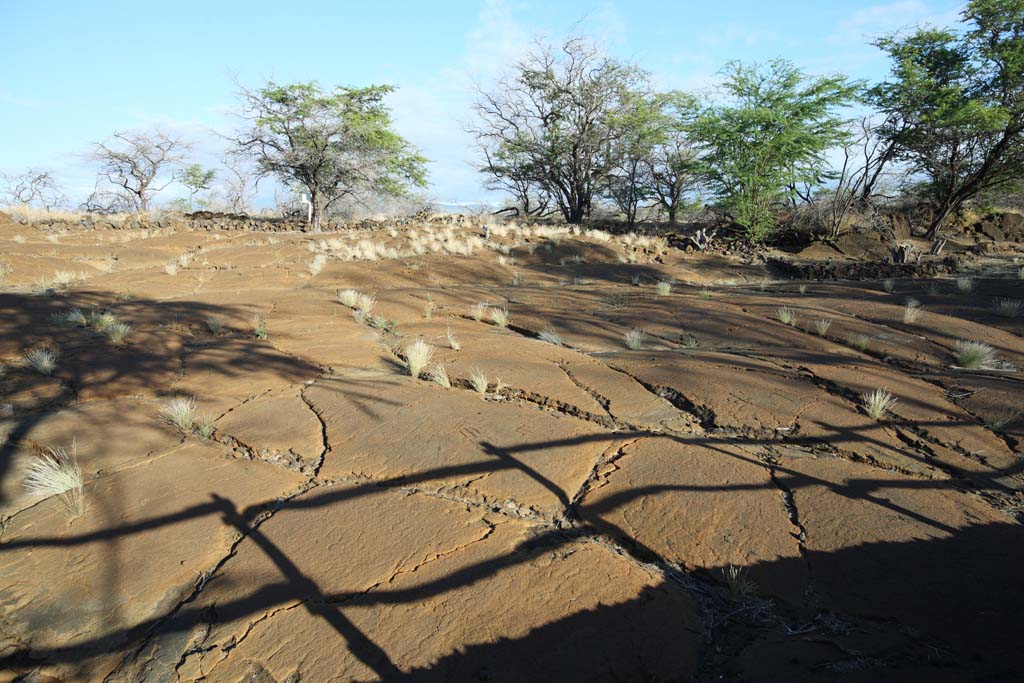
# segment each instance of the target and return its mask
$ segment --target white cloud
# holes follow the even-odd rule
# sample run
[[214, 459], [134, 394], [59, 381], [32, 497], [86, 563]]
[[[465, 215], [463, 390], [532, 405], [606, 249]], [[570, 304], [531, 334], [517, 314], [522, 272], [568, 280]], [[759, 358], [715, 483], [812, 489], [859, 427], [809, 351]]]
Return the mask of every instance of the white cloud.
[[41, 108], [45, 106], [43, 102], [33, 99], [21, 97], [5, 89], [0, 89], [0, 103], [15, 106], [33, 108]]
[[498, 78], [529, 49], [534, 36], [517, 17], [517, 12], [527, 10], [526, 6], [501, 0], [485, 0], [474, 26], [466, 35], [464, 49], [456, 61], [439, 69], [435, 76], [420, 83], [403, 83], [389, 99], [398, 132], [415, 144], [429, 160], [431, 195], [439, 201], [475, 202], [495, 197], [483, 189], [480, 175], [475, 169], [476, 156], [473, 137], [465, 131], [465, 125], [472, 117], [471, 109], [475, 84], [487, 85]]
[[828, 43], [839, 44], [865, 43], [879, 35], [918, 25], [931, 24], [941, 26], [950, 25], [959, 19], [960, 8], [942, 12], [934, 12], [929, 5], [922, 0], [898, 0], [891, 3], [862, 7], [846, 18], [840, 21], [834, 33], [827, 38]]

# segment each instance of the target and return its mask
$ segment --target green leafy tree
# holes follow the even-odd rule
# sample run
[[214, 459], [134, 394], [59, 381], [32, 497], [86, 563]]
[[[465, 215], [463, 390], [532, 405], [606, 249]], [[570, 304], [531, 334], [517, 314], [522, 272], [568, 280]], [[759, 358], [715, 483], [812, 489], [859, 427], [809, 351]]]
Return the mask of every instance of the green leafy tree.
[[590, 214], [594, 197], [607, 185], [613, 163], [612, 148], [625, 131], [615, 122], [623, 97], [646, 86], [646, 75], [636, 67], [608, 57], [586, 40], [573, 37], [557, 47], [538, 43], [492, 91], [479, 90], [475, 108], [479, 123], [472, 129], [485, 161], [480, 171], [496, 181], [511, 179], [523, 186], [529, 186], [550, 199], [569, 223], [579, 223]]
[[189, 194], [187, 202], [187, 208], [190, 212], [193, 208], [194, 198], [197, 193], [209, 190], [211, 188], [216, 175], [216, 170], [212, 169], [205, 169], [199, 164], [191, 164], [184, 167], [180, 173], [178, 179], [188, 190]]
[[825, 152], [845, 138], [844, 122], [836, 110], [854, 101], [858, 86], [841, 76], [809, 77], [787, 60], [774, 60], [766, 64], [748, 66], [735, 61], [726, 66], [723, 89], [729, 100], [724, 104], [710, 107], [699, 116], [692, 127], [692, 132], [703, 153], [704, 171], [708, 185], [732, 220], [744, 229], [746, 237], [754, 242], [763, 241], [775, 228], [775, 209], [791, 196], [794, 188], [803, 184], [819, 184], [827, 176]]
[[871, 89], [871, 100], [887, 116], [888, 126], [883, 132], [896, 147], [896, 158], [906, 163], [910, 171], [926, 178], [922, 189], [935, 209], [926, 235], [933, 240], [949, 218], [974, 196], [1016, 182], [1024, 172], [1024, 0], [971, 0], [962, 14], [965, 31], [924, 27], [908, 35], [889, 35], [875, 42], [892, 60], [891, 78]]
[[664, 140], [669, 122], [664, 112], [666, 95], [641, 92], [625, 92], [621, 97], [621, 104], [609, 117], [609, 125], [620, 132], [611, 144], [609, 160], [609, 171], [604, 188], [606, 196], [612, 200], [624, 215], [629, 227], [634, 226], [639, 206], [650, 198], [651, 186], [649, 177], [650, 163], [655, 147]]
[[390, 112], [382, 100], [394, 89], [389, 85], [377, 85], [361, 88], [337, 87], [326, 93], [315, 82], [286, 85], [271, 83], [255, 91], [243, 91], [243, 115], [249, 126], [236, 137], [236, 151], [254, 161], [259, 177], [274, 176], [286, 185], [298, 185], [308, 192], [312, 206], [311, 229], [319, 232], [323, 215], [340, 199], [370, 194], [399, 196], [407, 193], [410, 187], [426, 187], [426, 160], [403, 138], [393, 130]]
[[645, 192], [648, 197], [655, 200], [667, 214], [669, 225], [676, 225], [678, 212], [686, 203], [686, 195], [700, 184], [700, 160], [691, 135], [691, 128], [699, 109], [697, 98], [690, 94], [674, 91], [661, 96], [660, 106], [657, 111], [660, 120], [658, 137], [646, 161]]
[[548, 210], [550, 198], [544, 184], [539, 179], [543, 177], [543, 173], [530, 155], [511, 142], [501, 140], [494, 147], [480, 146], [485, 162], [483, 169], [488, 174], [484, 184], [487, 189], [503, 191], [511, 195], [515, 211], [525, 216], [543, 216]]

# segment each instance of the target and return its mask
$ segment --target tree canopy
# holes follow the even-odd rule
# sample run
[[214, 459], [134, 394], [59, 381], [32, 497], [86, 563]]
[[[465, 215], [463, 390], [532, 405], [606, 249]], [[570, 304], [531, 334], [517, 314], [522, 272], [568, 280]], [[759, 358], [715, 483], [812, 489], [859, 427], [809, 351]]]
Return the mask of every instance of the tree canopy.
[[827, 173], [826, 152], [846, 138], [844, 123], [837, 110], [855, 100], [858, 85], [841, 76], [810, 77], [786, 60], [775, 60], [765, 64], [746, 65], [735, 61], [726, 66], [723, 89], [728, 98], [726, 103], [708, 107], [692, 125], [692, 135], [702, 151], [704, 173], [709, 187], [736, 224], [742, 227], [750, 241], [761, 242], [775, 226], [775, 208], [789, 196], [793, 188], [804, 183], [819, 184]]
[[523, 198], [534, 195], [551, 199], [568, 223], [579, 223], [590, 214], [594, 198], [605, 185], [612, 162], [612, 146], [626, 134], [614, 115], [623, 103], [644, 81], [647, 75], [636, 67], [606, 56], [589, 41], [573, 37], [557, 47], [539, 43], [513, 67], [511, 75], [499, 82], [492, 91], [479, 90], [475, 106], [480, 124], [473, 130], [485, 161], [481, 171], [499, 185], [510, 186]]
[[308, 191], [312, 209], [312, 230], [319, 231], [323, 216], [338, 199], [368, 193], [402, 195], [412, 186], [423, 187], [426, 183], [426, 160], [403, 138], [393, 130], [390, 112], [383, 99], [394, 88], [386, 85], [375, 85], [363, 88], [337, 87], [326, 93], [315, 82], [284, 85], [270, 83], [255, 91], [243, 91], [243, 116], [249, 125], [235, 139], [238, 152], [252, 159], [260, 176], [274, 176], [287, 186], [298, 185]]
[[926, 198], [933, 204], [934, 212], [927, 236], [934, 238], [949, 216], [977, 194], [1018, 180], [1024, 172], [1024, 0], [972, 0], [963, 12], [964, 31], [924, 27], [906, 35], [894, 34], [879, 39], [875, 44], [888, 53], [891, 60], [891, 77], [871, 89], [871, 101], [888, 117], [883, 133], [894, 145], [896, 158], [906, 163], [911, 173], [923, 175]]

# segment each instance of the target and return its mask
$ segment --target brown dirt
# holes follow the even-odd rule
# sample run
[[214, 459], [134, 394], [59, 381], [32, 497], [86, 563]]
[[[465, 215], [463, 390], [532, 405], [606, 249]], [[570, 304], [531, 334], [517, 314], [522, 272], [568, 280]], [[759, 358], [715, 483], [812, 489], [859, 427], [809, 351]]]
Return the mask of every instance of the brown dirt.
[[[0, 216], [1, 263], [12, 265], [0, 293], [0, 680], [284, 682], [341, 680], [628, 681], [745, 680], [1020, 680], [1024, 672], [1016, 647], [1024, 605], [1018, 577], [1024, 558], [1021, 378], [1024, 319], [994, 315], [994, 297], [1024, 298], [1015, 262], [976, 278], [974, 294], [960, 294], [951, 280], [899, 280], [892, 295], [875, 282], [768, 283], [769, 272], [738, 257], [689, 255], [658, 241], [559, 231], [499, 234], [469, 255], [412, 252], [413, 232], [452, 251], [477, 231], [468, 223], [321, 235], [105, 226], [73, 231], [11, 223]], [[24, 471], [45, 449], [76, 444], [87, 511], [72, 519], [58, 497], [28, 493]], [[453, 387], [413, 378], [403, 369], [404, 347], [417, 338], [430, 342]], [[134, 327], [124, 345], [114, 345], [93, 327], [53, 319], [70, 308], [111, 313]], [[172, 397], [196, 397], [197, 418], [213, 423], [213, 434], [181, 433], [160, 419], [160, 408]], [[973, 372], [952, 366], [957, 339], [985, 341], [998, 353], [999, 366]], [[377, 327], [339, 303], [335, 291], [348, 287], [376, 296]], [[899, 400], [882, 420], [869, 418], [859, 395], [883, 387]], [[52, 377], [27, 367], [23, 354], [42, 345], [61, 351]], [[509, 309], [509, 328], [473, 320], [469, 308], [480, 302]], [[339, 257], [362, 239], [399, 251], [376, 261]], [[901, 319], [906, 296], [920, 300], [926, 311], [912, 324]], [[642, 350], [626, 350], [622, 336], [635, 327], [648, 332]], [[469, 379], [478, 369], [490, 380], [486, 396], [472, 390]], [[536, 338], [548, 327], [561, 335], [561, 347]], [[48, 285], [58, 270], [72, 273], [70, 286]], [[796, 325], [778, 322], [782, 305], [796, 310]], [[654, 293], [661, 278], [676, 282], [667, 297]], [[252, 334], [257, 315], [266, 322], [267, 339]], [[815, 319], [833, 320], [824, 337], [814, 331]], [[863, 351], [849, 344], [851, 334], [868, 337]], [[225, 321], [219, 335], [207, 327], [211, 317]], [[329, 254], [317, 273], [312, 252]]]

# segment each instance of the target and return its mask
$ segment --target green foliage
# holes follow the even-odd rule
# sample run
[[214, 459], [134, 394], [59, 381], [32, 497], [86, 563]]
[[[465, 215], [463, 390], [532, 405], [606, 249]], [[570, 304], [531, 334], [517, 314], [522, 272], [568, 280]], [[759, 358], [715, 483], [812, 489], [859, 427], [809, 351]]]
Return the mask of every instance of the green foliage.
[[897, 158], [908, 164], [910, 172], [926, 178], [921, 190], [936, 209], [928, 235], [934, 237], [949, 215], [980, 193], [1012, 183], [1024, 174], [1024, 0], [972, 0], [962, 14], [967, 31], [923, 27], [908, 35], [888, 35], [875, 43], [891, 56], [891, 78], [870, 89], [871, 101], [888, 117], [884, 136], [896, 144]]
[[338, 87], [326, 93], [315, 82], [284, 85], [270, 83], [255, 91], [243, 93], [248, 129], [241, 132], [236, 142], [239, 152], [253, 159], [261, 176], [273, 175], [286, 185], [298, 184], [307, 190], [313, 207], [313, 230], [319, 230], [322, 215], [341, 197], [367, 194], [402, 195], [412, 186], [426, 186], [426, 159], [418, 154], [406, 140], [393, 131], [390, 113], [382, 99], [394, 90], [391, 86], [377, 85], [361, 88]]
[[646, 161], [646, 195], [657, 202], [667, 213], [670, 225], [674, 225], [678, 211], [687, 206], [686, 193], [699, 186], [701, 166], [696, 148], [690, 135], [694, 120], [700, 109], [697, 98], [690, 94], [674, 91], [661, 95], [661, 107], [658, 111], [660, 119], [660, 134]]
[[182, 169], [179, 175], [178, 179], [189, 191], [187, 206], [190, 211], [193, 207], [193, 200], [195, 195], [199, 192], [209, 190], [216, 175], [216, 170], [212, 169], [205, 169], [199, 164], [190, 164]]
[[593, 198], [606, 187], [615, 159], [613, 151], [623, 137], [620, 117], [625, 101], [646, 87], [646, 74], [634, 66], [606, 56], [585, 40], [573, 38], [559, 46], [539, 45], [515, 66], [510, 76], [499, 83], [493, 92], [479, 91], [475, 108], [480, 120], [474, 132], [485, 162], [480, 171], [489, 177], [489, 186], [511, 189], [520, 201], [531, 193], [552, 201], [568, 223], [578, 223], [590, 214]]
[[730, 97], [727, 104], [710, 107], [699, 116], [692, 126], [693, 136], [703, 150], [704, 171], [709, 186], [734, 221], [743, 228], [748, 239], [754, 242], [764, 241], [775, 226], [774, 209], [791, 194], [789, 189], [805, 183], [818, 184], [827, 176], [825, 152], [846, 137], [844, 122], [836, 113], [837, 109], [854, 101], [858, 86], [841, 76], [810, 78], [788, 61], [774, 60], [766, 64], [748, 66], [734, 61], [726, 67], [725, 93]]
[[621, 104], [609, 117], [609, 124], [620, 132], [611, 147], [609, 173], [605, 186], [605, 192], [625, 215], [629, 226], [635, 222], [637, 210], [641, 203], [654, 199], [668, 210], [673, 220], [688, 179], [692, 176], [696, 156], [686, 140], [687, 116], [696, 110], [695, 99], [681, 92], [653, 93], [642, 91], [627, 91], [621, 95]]

